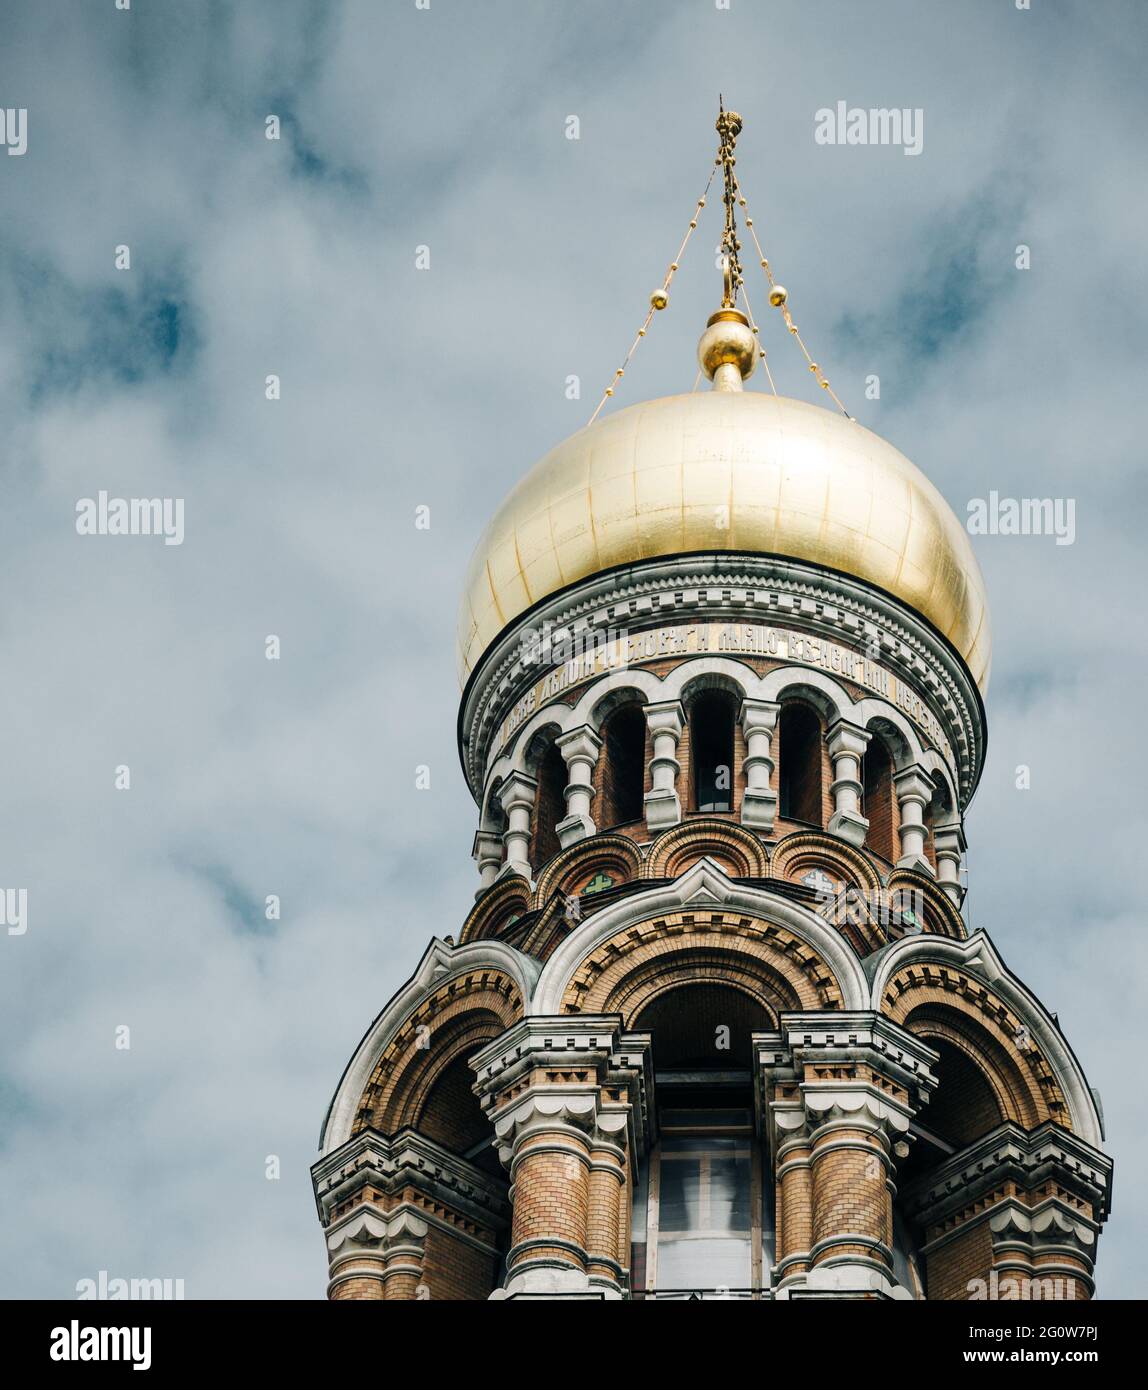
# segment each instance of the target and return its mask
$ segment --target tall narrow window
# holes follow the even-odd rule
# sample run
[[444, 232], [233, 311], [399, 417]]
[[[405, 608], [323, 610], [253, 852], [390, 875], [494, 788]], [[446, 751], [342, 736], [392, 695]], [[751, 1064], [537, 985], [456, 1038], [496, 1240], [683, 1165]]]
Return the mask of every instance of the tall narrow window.
[[878, 736], [873, 736], [861, 760], [862, 814], [870, 821], [865, 844], [872, 852], [892, 863], [897, 859], [897, 831], [899, 816], [893, 779], [893, 761], [885, 745]]
[[565, 814], [565, 789], [567, 774], [565, 759], [556, 744], [551, 742], [539, 762], [537, 771], [538, 789], [534, 808], [531, 863], [536, 869], [548, 861], [561, 848], [556, 826]]
[[691, 760], [693, 765], [694, 809], [703, 812], [729, 812], [733, 810], [734, 699], [727, 691], [713, 690], [700, 694], [693, 702], [690, 715]]
[[627, 705], [617, 710], [607, 718], [603, 732], [603, 748], [599, 760], [601, 780], [598, 815], [600, 829], [640, 819], [643, 814], [646, 724], [644, 713], [638, 705]]
[[821, 723], [815, 712], [804, 704], [792, 702], [783, 705], [778, 722], [779, 813], [782, 818], [822, 826], [822, 738]]

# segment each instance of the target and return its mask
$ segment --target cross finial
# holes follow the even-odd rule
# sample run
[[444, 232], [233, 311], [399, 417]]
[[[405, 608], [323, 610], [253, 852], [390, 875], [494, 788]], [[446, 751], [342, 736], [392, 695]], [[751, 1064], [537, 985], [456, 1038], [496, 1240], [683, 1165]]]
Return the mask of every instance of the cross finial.
[[736, 232], [735, 210], [736, 200], [735, 157], [734, 153], [736, 140], [742, 128], [742, 120], [738, 113], [725, 110], [721, 94], [719, 94], [719, 114], [716, 125], [720, 143], [717, 161], [723, 166], [725, 218], [722, 242], [724, 263], [723, 308], [734, 308], [741, 275], [739, 256], [740, 244]]

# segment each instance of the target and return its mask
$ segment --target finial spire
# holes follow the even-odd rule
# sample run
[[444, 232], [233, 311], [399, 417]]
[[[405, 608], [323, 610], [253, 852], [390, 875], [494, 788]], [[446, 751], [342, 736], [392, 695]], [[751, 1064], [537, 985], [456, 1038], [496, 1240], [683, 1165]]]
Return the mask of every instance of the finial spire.
[[734, 173], [736, 140], [742, 128], [741, 116], [734, 111], [727, 112], [719, 94], [719, 114], [716, 124], [720, 145], [717, 161], [722, 166], [724, 185], [723, 197], [725, 216], [722, 243], [724, 265], [723, 308], [735, 307], [741, 272], [739, 257], [740, 245], [736, 228], [736, 178]]
[[720, 143], [715, 164], [723, 169], [725, 218], [721, 246], [723, 262], [723, 293], [721, 307], [710, 318], [698, 346], [699, 363], [716, 390], [740, 391], [744, 380], [750, 376], [756, 364], [757, 344], [748, 319], [736, 305], [741, 280], [740, 247], [736, 226], [737, 180], [734, 172], [736, 140], [743, 126], [739, 113], [726, 110], [719, 94], [719, 114], [716, 125]]

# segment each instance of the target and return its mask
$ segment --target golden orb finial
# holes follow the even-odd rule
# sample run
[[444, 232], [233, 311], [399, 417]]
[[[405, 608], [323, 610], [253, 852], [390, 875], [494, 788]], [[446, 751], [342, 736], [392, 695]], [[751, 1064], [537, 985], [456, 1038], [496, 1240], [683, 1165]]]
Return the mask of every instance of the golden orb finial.
[[724, 307], [710, 316], [698, 346], [698, 361], [707, 378], [714, 382], [714, 390], [741, 390], [743, 381], [751, 375], [756, 366], [757, 350], [756, 338], [747, 318], [740, 310]]

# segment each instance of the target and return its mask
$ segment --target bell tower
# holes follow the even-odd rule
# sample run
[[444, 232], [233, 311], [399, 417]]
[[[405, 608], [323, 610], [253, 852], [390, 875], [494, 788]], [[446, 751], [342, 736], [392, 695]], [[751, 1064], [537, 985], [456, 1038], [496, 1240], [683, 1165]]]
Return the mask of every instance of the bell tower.
[[[326, 1116], [313, 1176], [333, 1299], [849, 1299], [1088, 1298], [1112, 1181], [1097, 1102], [1055, 1020], [961, 913], [965, 812], [983, 769], [991, 640], [985, 587], [966, 533], [928, 477], [892, 446], [851, 419], [807, 347], [759, 239], [736, 168], [741, 117], [720, 111], [716, 159], [683, 240], [590, 424], [546, 455], [498, 508], [472, 559], [460, 613], [460, 757], [477, 812], [475, 901], [455, 935], [435, 936], [410, 980], [382, 1010], [349, 1063]], [[721, 296], [697, 347], [703, 389], [607, 411], [638, 345], [670, 301], [671, 283], [717, 178], [723, 207]], [[763, 275], [765, 306], [832, 407], [780, 397], [749, 297], [741, 237], [747, 233]]]

